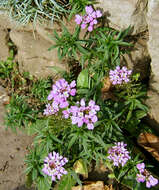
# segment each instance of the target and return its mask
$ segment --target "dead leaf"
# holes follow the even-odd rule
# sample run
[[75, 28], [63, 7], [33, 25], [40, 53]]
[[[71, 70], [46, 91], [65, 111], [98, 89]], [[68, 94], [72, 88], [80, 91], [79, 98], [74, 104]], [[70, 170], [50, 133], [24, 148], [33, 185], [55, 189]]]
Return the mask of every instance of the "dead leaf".
[[141, 133], [138, 138], [138, 144], [143, 147], [149, 152], [150, 152], [155, 159], [159, 161], [159, 137], [156, 136], [150, 133]]
[[[73, 187], [72, 190], [105, 190], [104, 183], [103, 181], [97, 181], [95, 182], [87, 181], [83, 183], [87, 184], [81, 187], [82, 186], [79, 186]], [[109, 189], [112, 190], [114, 189]]]
[[104, 100], [113, 99], [111, 100], [116, 100], [116, 98], [112, 92], [110, 91], [108, 92], [106, 92], [102, 93], [102, 99]]
[[80, 159], [75, 162], [73, 167], [75, 172], [82, 175], [84, 178], [88, 178], [88, 171], [87, 167], [85, 163], [82, 159]]
[[104, 77], [102, 81], [103, 85], [103, 88], [101, 89], [102, 93], [102, 99], [105, 100], [110, 99], [115, 100], [116, 99], [114, 95], [111, 91], [112, 84], [109, 78], [110, 77]]
[[111, 83], [109, 77], [106, 77], [102, 80], [103, 84], [103, 88], [101, 89], [103, 93], [104, 92], [108, 92], [110, 89], [112, 84]]
[[112, 185], [106, 185], [105, 188], [105, 190], [114, 190]]

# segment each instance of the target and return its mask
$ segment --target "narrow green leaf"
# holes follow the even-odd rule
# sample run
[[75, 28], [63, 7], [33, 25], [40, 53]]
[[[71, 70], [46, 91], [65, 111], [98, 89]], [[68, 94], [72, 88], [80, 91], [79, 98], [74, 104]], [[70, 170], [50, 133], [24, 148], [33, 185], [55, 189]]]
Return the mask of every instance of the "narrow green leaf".
[[78, 136], [77, 134], [74, 134], [70, 141], [68, 145], [68, 151], [70, 149], [75, 142]]

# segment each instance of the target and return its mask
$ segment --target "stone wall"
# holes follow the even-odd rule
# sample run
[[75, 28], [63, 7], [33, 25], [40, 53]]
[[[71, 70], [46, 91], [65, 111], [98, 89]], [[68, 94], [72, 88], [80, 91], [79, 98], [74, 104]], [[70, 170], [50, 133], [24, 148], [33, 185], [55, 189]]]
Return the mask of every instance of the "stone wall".
[[[142, 78], [144, 79], [150, 76], [149, 69], [149, 65], [151, 60], [151, 68], [150, 89], [148, 93], [150, 97], [147, 102], [151, 109], [150, 114], [151, 118], [159, 123], [159, 66], [158, 62], [159, 58], [159, 15], [159, 0], [98, 0], [99, 4], [95, 6], [99, 8], [104, 12], [105, 20], [110, 26], [116, 29], [124, 29], [131, 25], [133, 28], [132, 35], [137, 38], [135, 45], [134, 51], [132, 51], [130, 55], [125, 56], [123, 61], [126, 61], [130, 68], [132, 68], [138, 72], [140, 72]], [[54, 42], [48, 37], [53, 33], [53, 29], [56, 29], [59, 34], [62, 31], [59, 25], [55, 24], [52, 26], [46, 24], [42, 26], [38, 25], [34, 29], [31, 24], [24, 27], [18, 26], [6, 16], [4, 12], [0, 12], [0, 34], [1, 38], [0, 57], [4, 60], [8, 56], [9, 50], [7, 44], [7, 39], [10, 38], [18, 48], [18, 52], [16, 58], [19, 63], [20, 69], [22, 71], [28, 71], [32, 74], [38, 77], [45, 77], [54, 73], [50, 68], [50, 66], [58, 66], [62, 68], [67, 69], [67, 67], [64, 60], [59, 62], [57, 55], [57, 51], [53, 50], [49, 52], [48, 49]], [[73, 31], [75, 27], [75, 22], [73, 20], [68, 23], [65, 21], [69, 30]]]
[[147, 24], [148, 22], [149, 36], [148, 47], [149, 53], [151, 57], [151, 69], [150, 88], [149, 93], [148, 91], [149, 98], [147, 102], [150, 108], [150, 117], [153, 122], [154, 125], [159, 126], [159, 0], [149, 0], [148, 3]]
[[[60, 61], [59, 60], [57, 54], [57, 50], [55, 49], [51, 51], [48, 51], [48, 47], [49, 48], [53, 45], [54, 41], [50, 39], [51, 34], [53, 37], [53, 32], [54, 28], [59, 34], [62, 31], [61, 26], [55, 23], [53, 26], [47, 23], [43, 25], [37, 24], [35, 28], [32, 24], [30, 24], [26, 26], [22, 26], [18, 25], [7, 16], [6, 13], [1, 11], [0, 14], [0, 34], [1, 38], [0, 57], [2, 60], [6, 59], [9, 55], [9, 49], [7, 45], [9, 37], [13, 43], [14, 43], [17, 48], [18, 52], [17, 50], [16, 60], [19, 64], [19, 68], [21, 72], [25, 71], [29, 71], [30, 73], [31, 74], [39, 78], [40, 77], [46, 77], [50, 75], [55, 75], [54, 70], [50, 68], [53, 66], [57, 66], [65, 70], [67, 70], [67, 65], [64, 60]], [[75, 26], [75, 23], [71, 25], [65, 21], [66, 25], [70, 31], [74, 30]]]
[[133, 28], [133, 34], [137, 34], [142, 32], [146, 30], [147, 28], [146, 15], [147, 5], [147, 1], [149, 0], [98, 0], [99, 4], [96, 5], [96, 7], [100, 7], [105, 13], [107, 20], [112, 27], [120, 30], [126, 28], [131, 25]]

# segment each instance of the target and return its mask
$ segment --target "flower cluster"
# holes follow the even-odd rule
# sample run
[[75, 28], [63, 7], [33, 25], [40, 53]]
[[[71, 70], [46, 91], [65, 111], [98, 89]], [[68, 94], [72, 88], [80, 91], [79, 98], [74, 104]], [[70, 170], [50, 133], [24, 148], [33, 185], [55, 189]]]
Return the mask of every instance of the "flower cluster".
[[91, 130], [95, 129], [94, 128], [94, 123], [97, 122], [98, 119], [96, 115], [100, 108], [97, 104], [96, 106], [95, 103], [93, 100], [90, 100], [87, 107], [84, 99], [81, 99], [80, 103], [76, 103], [79, 105], [75, 106], [72, 106], [68, 109], [63, 111], [64, 118], [68, 118], [71, 117], [72, 123], [73, 124], [77, 124], [79, 128], [80, 127], [84, 124], [86, 124], [88, 129]]
[[98, 17], [99, 19], [102, 15], [102, 14], [100, 10], [93, 11], [95, 10], [91, 7], [93, 6], [86, 6], [85, 8], [86, 14], [83, 16], [77, 14], [75, 17], [76, 17], [75, 20], [75, 22], [79, 25], [81, 25], [81, 28], [84, 29], [88, 26], [88, 30], [89, 32], [93, 31], [93, 29], [94, 25], [98, 23], [97, 20]]
[[44, 115], [51, 115], [57, 113], [59, 110], [59, 108], [64, 108], [68, 107], [69, 104], [67, 100], [70, 95], [73, 96], [75, 96], [76, 92], [76, 89], [74, 87], [76, 86], [76, 82], [74, 81], [72, 81], [69, 85], [68, 83], [65, 79], [61, 79], [57, 81], [56, 82], [52, 87], [52, 89], [48, 97], [48, 100], [52, 100], [53, 101], [52, 104], [50, 104], [46, 105], [46, 109], [44, 111]]
[[151, 188], [151, 186], [154, 186], [158, 184], [158, 179], [154, 178], [145, 168], [145, 164], [143, 163], [139, 163], [141, 164], [137, 164], [137, 166], [136, 166], [139, 171], [139, 175], [138, 173], [136, 178], [137, 182], [141, 182], [142, 183], [146, 181], [146, 186], [147, 188]]
[[125, 66], [120, 69], [120, 66], [117, 66], [115, 70], [110, 70], [109, 75], [110, 80], [114, 86], [115, 85], [124, 83], [128, 83], [129, 81], [129, 76], [131, 75], [132, 71], [133, 70], [128, 70]]
[[115, 166], [119, 166], [121, 163], [121, 167], [122, 165], [123, 167], [130, 158], [129, 153], [125, 147], [128, 145], [123, 143], [125, 142], [118, 142], [114, 144], [116, 145], [112, 147], [108, 150], [108, 152], [109, 156], [107, 158], [111, 160], [112, 162], [113, 160], [113, 165]]
[[44, 163], [44, 168], [42, 170], [43, 173], [51, 177], [52, 181], [56, 181], [56, 177], [59, 181], [61, 177], [61, 176], [68, 173], [67, 172], [63, 167], [68, 161], [67, 158], [60, 156], [59, 153], [53, 152], [54, 153], [49, 153], [48, 157], [45, 158]]

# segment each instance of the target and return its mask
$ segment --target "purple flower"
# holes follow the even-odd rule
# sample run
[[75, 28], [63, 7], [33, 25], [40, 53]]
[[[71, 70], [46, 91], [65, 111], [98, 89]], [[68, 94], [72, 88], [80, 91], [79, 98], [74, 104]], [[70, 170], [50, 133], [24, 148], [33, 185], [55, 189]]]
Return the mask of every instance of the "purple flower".
[[120, 68], [118, 65], [115, 70], [110, 70], [109, 75], [110, 80], [114, 86], [115, 85], [124, 83], [128, 83], [129, 82], [129, 78], [132, 72], [132, 71], [127, 69], [125, 66], [120, 69]]
[[94, 125], [92, 123], [88, 123], [87, 126], [87, 127], [89, 130], [93, 130], [94, 129]]
[[[77, 104], [77, 106], [72, 106], [69, 108], [69, 112], [71, 120], [72, 120], [72, 124], [75, 125], [75, 123], [78, 127], [82, 127], [85, 123], [86, 124], [88, 129], [91, 130], [95, 129], [94, 128], [94, 123], [98, 121], [98, 117], [96, 115], [98, 110], [99, 112], [100, 108], [97, 104], [96, 106], [95, 103], [93, 100], [90, 100], [87, 107], [84, 99], [81, 99], [80, 103]], [[68, 117], [68, 112], [63, 112], [64, 116], [64, 118]]]
[[72, 88], [76, 87], [76, 83], [74, 79], [70, 84], [71, 89]]
[[94, 28], [93, 28], [98, 22], [97, 23], [97, 18], [99, 18], [103, 15], [102, 14], [100, 10], [96, 10], [96, 12], [91, 5], [90, 6], [86, 6], [85, 8], [86, 14], [83, 16], [77, 14], [75, 17], [75, 22], [79, 25], [81, 25], [81, 28], [84, 29], [87, 27], [89, 27], [86, 29], [90, 32], [92, 32]]
[[96, 17], [99, 18], [103, 15], [102, 14], [100, 10], [96, 10]]
[[75, 17], [75, 21], [78, 25], [81, 24], [83, 18], [81, 18], [83, 17], [77, 14], [76, 16], [75, 14], [76, 19]]
[[154, 186], [158, 184], [158, 179], [155, 178], [151, 175], [150, 174], [147, 178], [146, 182], [146, 186], [147, 188], [151, 188], [151, 186]]
[[158, 179], [154, 178], [145, 168], [145, 164], [143, 163], [138, 163], [140, 164], [136, 164], [138, 165], [136, 166], [139, 171], [139, 175], [138, 173], [136, 177], [137, 182], [142, 183], [146, 181], [146, 187], [149, 188], [152, 186], [154, 186], [158, 184]]
[[70, 115], [69, 109], [67, 110], [63, 110], [62, 112], [65, 119], [68, 119], [69, 117], [69, 113]]
[[136, 165], [137, 169], [141, 172], [139, 173], [143, 173], [145, 168], [145, 164], [144, 163], [140, 163]]
[[136, 180], [138, 180], [136, 181], [140, 183], [141, 181], [143, 183], [145, 180], [145, 176], [140, 173], [141, 174], [137, 174]]
[[44, 162], [44, 166], [42, 170], [43, 173], [51, 177], [52, 181], [56, 181], [56, 177], [59, 181], [61, 177], [61, 176], [68, 173], [67, 172], [63, 167], [68, 161], [67, 158], [60, 156], [59, 153], [53, 152], [54, 153], [49, 153], [48, 157], [45, 158]]
[[129, 153], [125, 147], [128, 145], [123, 143], [125, 142], [118, 142], [114, 144], [116, 145], [112, 147], [108, 150], [108, 152], [109, 156], [107, 158], [111, 160], [112, 162], [113, 160], [113, 165], [116, 166], [124, 166], [126, 163], [130, 158]]
[[92, 6], [86, 6], [85, 9], [86, 12], [89, 16], [92, 12], [93, 13], [94, 10], [93, 10]]
[[76, 86], [76, 82], [74, 81], [71, 82], [69, 86], [68, 82], [64, 79], [61, 79], [57, 81], [56, 82], [52, 87], [52, 89], [49, 95], [48, 94], [48, 99], [49, 101], [52, 100], [52, 105], [48, 104], [47, 106], [46, 104], [46, 109], [44, 111], [44, 115], [50, 115], [54, 114], [58, 112], [60, 108], [62, 109], [68, 107], [69, 105], [68, 101], [66, 100], [70, 97], [68, 96], [74, 96], [76, 95], [76, 91], [75, 86]]
[[93, 31], [93, 26], [90, 25], [88, 28], [89, 33], [90, 32]]
[[81, 26], [82, 29], [85, 29], [87, 25], [84, 23], [82, 23]]
[[47, 104], [46, 107], [46, 109], [45, 109], [43, 114], [48, 116], [51, 115], [55, 114], [59, 111], [59, 107], [57, 102], [54, 101], [52, 104], [51, 106], [51, 104]]

